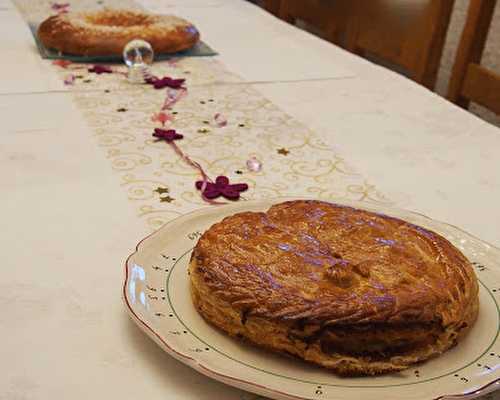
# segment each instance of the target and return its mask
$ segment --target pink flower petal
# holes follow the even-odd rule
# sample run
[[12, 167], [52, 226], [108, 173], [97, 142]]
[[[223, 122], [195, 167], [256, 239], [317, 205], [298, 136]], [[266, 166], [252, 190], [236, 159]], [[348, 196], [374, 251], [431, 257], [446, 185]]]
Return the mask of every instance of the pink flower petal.
[[218, 113], [217, 112], [214, 116], [214, 120], [215, 120], [217, 126], [219, 127], [223, 127], [227, 125], [227, 120], [222, 114]]
[[52, 3], [51, 8], [56, 11], [63, 10], [69, 7], [71, 5], [68, 3]]
[[166, 98], [162, 107], [162, 110], [169, 109], [170, 109], [181, 99], [187, 94], [187, 89], [183, 88], [177, 89], [167, 88]]
[[164, 112], [160, 112], [153, 115], [151, 119], [154, 122], [159, 122], [163, 125], [165, 125], [165, 123], [173, 120], [173, 117], [170, 115]]
[[67, 85], [73, 85], [75, 81], [76, 78], [75, 77], [73, 74], [69, 74], [71, 75], [66, 76], [64, 80], [64, 84]]
[[252, 172], [259, 172], [262, 168], [262, 162], [257, 159], [258, 158], [252, 157], [250, 159], [246, 161], [246, 165], [248, 170]]
[[72, 62], [68, 60], [61, 59], [57, 59], [57, 60], [52, 61], [52, 64], [63, 68], [67, 68]]
[[177, 67], [177, 64], [179, 60], [180, 59], [174, 58], [170, 59], [167, 60], [168, 65], [175, 68]]

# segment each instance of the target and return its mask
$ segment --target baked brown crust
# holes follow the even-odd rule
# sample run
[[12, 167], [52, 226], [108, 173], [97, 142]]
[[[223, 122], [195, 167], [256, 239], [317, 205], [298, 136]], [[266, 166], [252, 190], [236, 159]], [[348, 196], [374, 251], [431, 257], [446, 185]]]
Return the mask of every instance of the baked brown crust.
[[291, 201], [272, 206], [266, 213], [245, 212], [231, 216], [216, 224], [203, 234], [193, 252], [190, 267], [191, 286], [193, 302], [203, 317], [226, 332], [279, 352], [284, 352], [332, 369], [340, 374], [353, 375], [375, 374], [405, 369], [412, 364], [439, 354], [456, 344], [476, 319], [478, 311], [478, 284], [471, 265], [462, 253], [443, 237], [431, 231], [392, 217], [320, 201]]
[[126, 44], [134, 39], [141, 39], [150, 43], [156, 53], [172, 53], [188, 49], [195, 45], [199, 40], [199, 32], [192, 24], [185, 20], [176, 16], [152, 14], [137, 11], [127, 10], [104, 9], [98, 11], [69, 13], [52, 16], [43, 21], [38, 30], [38, 36], [45, 47], [55, 49], [66, 54], [90, 56], [111, 55], [121, 55]]

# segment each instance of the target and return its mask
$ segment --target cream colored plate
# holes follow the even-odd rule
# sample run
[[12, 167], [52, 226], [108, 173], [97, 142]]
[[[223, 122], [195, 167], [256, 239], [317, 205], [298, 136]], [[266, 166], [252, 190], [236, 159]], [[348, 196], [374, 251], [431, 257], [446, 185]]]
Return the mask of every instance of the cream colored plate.
[[207, 376], [233, 386], [276, 399], [322, 399], [349, 400], [354, 399], [387, 400], [429, 400], [457, 394], [462, 399], [476, 397], [494, 390], [500, 386], [499, 308], [497, 303], [500, 297], [500, 250], [454, 227], [411, 212], [354, 202], [342, 203], [395, 216], [439, 232], [460, 248], [474, 264], [480, 283], [480, 314], [477, 322], [465, 340], [442, 356], [401, 373], [377, 377], [355, 378], [341, 378], [326, 370], [261, 350], [232, 339], [206, 323], [197, 313], [190, 300], [187, 266], [191, 252], [202, 232], [226, 216], [243, 211], [262, 211], [285, 199], [241, 202], [230, 205], [206, 208], [183, 216], [169, 223], [139, 244], [135, 253], [127, 260], [124, 293], [127, 308], [134, 321], [169, 354]]

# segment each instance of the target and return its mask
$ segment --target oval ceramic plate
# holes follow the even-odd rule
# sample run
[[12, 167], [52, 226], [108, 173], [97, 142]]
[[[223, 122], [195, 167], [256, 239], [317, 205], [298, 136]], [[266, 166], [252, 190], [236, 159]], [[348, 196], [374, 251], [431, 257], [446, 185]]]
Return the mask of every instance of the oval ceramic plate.
[[201, 234], [214, 223], [229, 215], [243, 211], [266, 211], [271, 205], [286, 199], [240, 202], [225, 206], [205, 208], [183, 216], [169, 223], [139, 244], [135, 253], [127, 260], [124, 293], [127, 308], [135, 322], [169, 354], [207, 376], [233, 386], [275, 399], [322, 399], [349, 400], [363, 398], [373, 400], [432, 400], [449, 396], [463, 399], [474, 398], [494, 390], [500, 385], [500, 343], [499, 339], [500, 261], [500, 250], [454, 227], [411, 212], [353, 202], [343, 204], [392, 215], [433, 230], [443, 235], [464, 252], [474, 265], [480, 284], [480, 314], [477, 322], [469, 334], [458, 346], [439, 357], [400, 373], [375, 377], [341, 378], [328, 371], [303, 362], [267, 352], [232, 339], [206, 323], [198, 314], [191, 302], [187, 269], [191, 252]]

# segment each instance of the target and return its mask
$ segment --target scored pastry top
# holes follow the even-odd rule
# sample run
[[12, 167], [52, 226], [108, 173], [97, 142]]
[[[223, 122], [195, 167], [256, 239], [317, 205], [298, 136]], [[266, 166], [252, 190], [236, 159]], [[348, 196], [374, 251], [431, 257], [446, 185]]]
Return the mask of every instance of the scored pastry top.
[[266, 212], [244, 212], [228, 217], [205, 232], [195, 248], [193, 255], [196, 259], [197, 271], [214, 295], [249, 316], [259, 316], [267, 319], [334, 326], [381, 323], [395, 324], [430, 323], [444, 327], [460, 324], [477, 298], [478, 286], [471, 264], [460, 251], [447, 240], [438, 234], [393, 217], [325, 202], [300, 200], [282, 203], [272, 207]]

